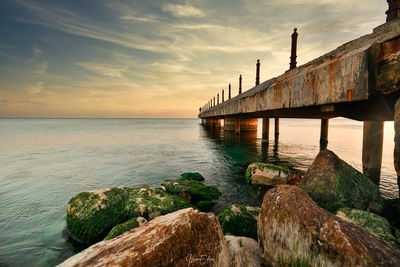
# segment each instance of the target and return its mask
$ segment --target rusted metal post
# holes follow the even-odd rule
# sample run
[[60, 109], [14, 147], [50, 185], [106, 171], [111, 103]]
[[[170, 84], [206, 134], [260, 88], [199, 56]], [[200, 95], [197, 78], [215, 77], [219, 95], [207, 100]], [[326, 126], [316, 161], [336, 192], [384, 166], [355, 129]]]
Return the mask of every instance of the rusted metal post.
[[363, 148], [362, 153], [363, 173], [371, 179], [375, 184], [379, 185], [382, 159], [383, 138], [384, 134], [384, 121], [364, 121], [363, 132]]
[[269, 140], [269, 124], [270, 120], [269, 117], [264, 117], [262, 120], [263, 124], [262, 125], [262, 139], [268, 142]]
[[291, 51], [291, 55], [290, 60], [291, 58], [290, 66], [290, 70], [296, 68], [297, 62], [296, 63], [297, 53], [297, 36], [298, 38], [297, 28], [294, 28], [294, 31], [292, 35]]
[[242, 92], [242, 77], [240, 74], [239, 79], [239, 94], [243, 93]]
[[217, 105], [219, 105], [219, 93], [217, 93]]
[[400, 0], [387, 0], [388, 4], [388, 9], [386, 12], [387, 17], [386, 18], [386, 22], [389, 22], [396, 19], [400, 18]]
[[279, 138], [279, 118], [275, 118], [275, 125], [274, 129], [275, 133], [275, 140], [278, 140]]
[[231, 99], [231, 84], [229, 82], [229, 99]]
[[327, 119], [321, 119], [321, 123], [320, 140], [320, 150], [323, 150], [327, 148], [328, 140], [328, 136], [329, 120]]
[[256, 86], [260, 84], [260, 61], [258, 58], [256, 65], [256, 80], [255, 84]]
[[222, 102], [224, 102], [224, 89], [222, 89]]
[[238, 119], [235, 119], [235, 134], [239, 135], [240, 133], [240, 119], [236, 118]]

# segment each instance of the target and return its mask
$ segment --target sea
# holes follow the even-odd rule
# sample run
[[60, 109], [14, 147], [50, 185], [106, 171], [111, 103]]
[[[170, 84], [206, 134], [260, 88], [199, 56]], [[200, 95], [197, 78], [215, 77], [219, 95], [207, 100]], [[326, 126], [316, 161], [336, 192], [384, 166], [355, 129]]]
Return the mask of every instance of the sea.
[[[273, 137], [273, 122], [271, 118], [270, 142], [261, 141], [261, 119], [258, 124], [258, 134], [243, 134], [239, 136], [219, 129], [208, 129], [201, 125], [199, 119], [0, 119], [0, 266], [53, 266], [85, 248], [69, 237], [66, 227], [66, 209], [68, 201], [79, 192], [101, 188], [148, 185], [158, 187], [165, 179], [178, 178], [183, 172], [200, 172], [205, 178], [205, 184], [217, 186], [222, 193], [212, 211], [216, 213], [231, 204], [260, 205], [266, 188], [245, 183], [244, 174], [249, 163], [255, 161], [274, 162], [306, 171], [319, 151], [320, 120], [303, 119], [280, 119], [280, 137], [276, 142]], [[362, 143], [363, 123], [342, 118], [330, 119], [328, 148], [358, 170], [362, 170]], [[393, 164], [394, 131], [392, 122], [386, 122], [384, 129], [384, 143], [380, 190], [384, 198], [398, 198], [397, 178]]]

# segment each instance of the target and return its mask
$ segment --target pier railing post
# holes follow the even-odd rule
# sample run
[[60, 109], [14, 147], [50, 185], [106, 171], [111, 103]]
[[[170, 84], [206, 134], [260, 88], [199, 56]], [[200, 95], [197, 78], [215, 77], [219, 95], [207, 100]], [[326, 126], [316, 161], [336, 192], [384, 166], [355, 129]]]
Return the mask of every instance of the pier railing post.
[[224, 101], [224, 89], [222, 89], [222, 104]]
[[387, 0], [388, 4], [388, 9], [386, 12], [387, 16], [386, 18], [386, 22], [389, 22], [396, 19], [400, 18], [400, 0]]
[[363, 146], [362, 153], [363, 173], [369, 177], [375, 184], [379, 185], [382, 160], [383, 137], [384, 135], [384, 121], [364, 121], [363, 132]]
[[296, 68], [297, 62], [296, 63], [297, 53], [297, 36], [298, 38], [297, 28], [294, 28], [294, 31], [292, 35], [291, 51], [291, 55], [290, 60], [291, 58], [290, 65], [290, 70]]
[[213, 105], [214, 107], [216, 102], [215, 101], [215, 96], [213, 99]]
[[240, 74], [239, 81], [239, 96], [242, 92], [242, 77]]
[[219, 93], [217, 93], [217, 105], [219, 105]]
[[258, 58], [256, 65], [256, 80], [255, 84], [256, 86], [260, 84], [260, 61]]
[[228, 96], [229, 98], [227, 99], [231, 99], [231, 83], [229, 83], [229, 89]]
[[270, 120], [269, 117], [264, 117], [262, 120], [262, 139], [267, 142], [269, 141], [269, 124]]
[[328, 140], [328, 136], [329, 120], [327, 119], [321, 119], [321, 124], [320, 141], [320, 150], [323, 150], [327, 148]]

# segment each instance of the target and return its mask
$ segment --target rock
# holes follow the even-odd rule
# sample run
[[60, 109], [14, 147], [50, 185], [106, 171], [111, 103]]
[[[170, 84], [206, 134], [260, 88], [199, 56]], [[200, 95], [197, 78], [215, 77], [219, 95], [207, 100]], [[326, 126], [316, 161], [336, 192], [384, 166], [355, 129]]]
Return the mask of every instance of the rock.
[[212, 208], [216, 203], [215, 203], [211, 201], [206, 200], [202, 200], [202, 201], [197, 202], [195, 206], [200, 210], [204, 212], [207, 212], [211, 210]]
[[251, 163], [246, 170], [245, 177], [248, 182], [254, 184], [262, 184], [266, 185], [273, 186], [280, 184], [292, 184], [294, 185], [299, 183], [301, 179], [301, 175], [297, 172], [288, 168], [268, 163], [255, 162], [257, 163]]
[[349, 165], [332, 152], [328, 150], [322, 150], [317, 156], [307, 171], [299, 186], [308, 193], [311, 198], [320, 206], [335, 214], [337, 209], [345, 207], [355, 209], [365, 210], [377, 213], [381, 213], [383, 209], [383, 202], [381, 198], [378, 186], [373, 183], [370, 179]]
[[66, 267], [67, 266], [229, 266], [229, 256], [221, 228], [214, 214], [210, 213], [204, 213], [188, 208], [155, 218], [155, 219], [113, 239], [100, 242], [75, 255], [63, 262], [60, 266]]
[[221, 211], [217, 216], [223, 230], [224, 234], [228, 234], [238, 236], [243, 236], [252, 238], [257, 240], [257, 221], [260, 209], [261, 208], [255, 207], [246, 206], [238, 205], [232, 205], [227, 208]]
[[181, 174], [181, 179], [193, 180], [198, 181], [204, 181], [204, 178], [200, 173], [196, 172], [189, 172]]
[[396, 198], [398, 199], [388, 199], [384, 200], [385, 207], [384, 208], [383, 216], [395, 227], [400, 229], [400, 198]]
[[336, 215], [343, 219], [347, 220], [359, 226], [369, 232], [383, 239], [391, 242], [395, 242], [397, 240], [393, 236], [391, 232], [391, 228], [389, 222], [384, 218], [378, 215], [365, 211], [354, 209], [342, 208], [337, 211]]
[[143, 224], [147, 222], [147, 221], [145, 218], [141, 217], [135, 217], [121, 224], [119, 224], [112, 228], [111, 230], [104, 240], [108, 240], [118, 236], [126, 232]]
[[400, 266], [400, 251], [390, 243], [378, 238], [355, 224], [346, 221], [317, 206], [315, 202], [308, 196], [306, 192], [295, 186], [285, 185], [280, 185], [265, 193], [258, 221], [258, 234], [261, 253], [264, 263], [268, 266], [382, 266]]
[[179, 178], [181, 179], [169, 180], [164, 181], [161, 185], [168, 193], [176, 195], [186, 200], [195, 205], [198, 201], [206, 200], [210, 201], [214, 199], [218, 199], [222, 193], [214, 186], [207, 186], [198, 181], [185, 179]]
[[157, 216], [169, 213], [184, 208], [193, 207], [190, 203], [174, 195], [168, 194], [163, 189], [146, 186], [134, 188], [115, 188], [79, 193], [70, 200], [67, 207], [67, 228], [74, 238], [84, 243], [89, 244], [102, 240], [113, 227], [130, 219], [137, 217], [143, 217], [148, 220], [152, 219]]
[[226, 235], [225, 238], [230, 258], [230, 267], [257, 267], [262, 266], [262, 261], [260, 253], [260, 249], [258, 243], [254, 239], [246, 237], [241, 237]]

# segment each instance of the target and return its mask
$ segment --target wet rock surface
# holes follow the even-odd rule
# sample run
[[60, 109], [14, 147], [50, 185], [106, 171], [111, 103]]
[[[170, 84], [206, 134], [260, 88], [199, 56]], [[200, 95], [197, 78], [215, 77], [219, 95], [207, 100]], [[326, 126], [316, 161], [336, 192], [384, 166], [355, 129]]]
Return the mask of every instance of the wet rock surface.
[[230, 265], [228, 266], [235, 267], [257, 267], [262, 266], [262, 261], [260, 253], [260, 249], [258, 243], [252, 238], [227, 235], [225, 237], [226, 243], [230, 258]]
[[177, 266], [229, 266], [229, 255], [221, 228], [215, 215], [211, 213], [204, 213], [188, 208], [166, 215], [158, 217], [149, 222], [113, 239], [100, 242], [73, 256], [59, 266]]
[[268, 266], [353, 266], [400, 266], [400, 251], [390, 243], [378, 238], [355, 224], [346, 221], [317, 206], [315, 202], [308, 196], [306, 192], [295, 186], [285, 185], [279, 185], [265, 194], [258, 222], [258, 235], [263, 262]]
[[246, 180], [250, 183], [255, 184], [261, 184], [270, 186], [274, 186], [280, 184], [292, 184], [294, 185], [299, 183], [301, 179], [301, 174], [291, 169], [273, 164], [267, 163], [256, 162], [250, 164], [247, 169], [245, 175]]
[[301, 181], [299, 185], [302, 189], [306, 191], [309, 195], [319, 206], [324, 208], [331, 212], [335, 213], [337, 209], [345, 207], [350, 208], [370, 211], [376, 213], [381, 213], [383, 210], [383, 202], [381, 198], [378, 186], [373, 183], [369, 178], [358, 171], [342, 160], [335, 154], [331, 151], [327, 150], [322, 150], [317, 156]]

